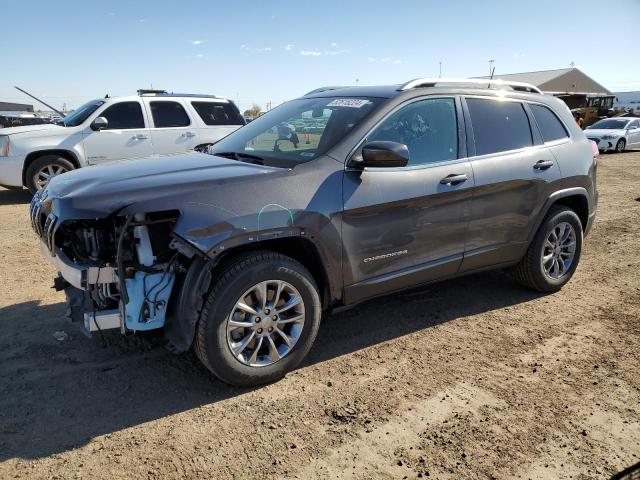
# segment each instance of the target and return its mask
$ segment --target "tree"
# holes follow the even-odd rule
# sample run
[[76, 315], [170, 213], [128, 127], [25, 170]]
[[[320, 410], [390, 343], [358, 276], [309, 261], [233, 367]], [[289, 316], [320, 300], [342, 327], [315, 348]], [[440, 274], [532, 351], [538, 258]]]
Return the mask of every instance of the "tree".
[[252, 117], [254, 118], [260, 116], [262, 112], [260, 106], [254, 103], [252, 107], [251, 108], [244, 111], [243, 115], [247, 117]]

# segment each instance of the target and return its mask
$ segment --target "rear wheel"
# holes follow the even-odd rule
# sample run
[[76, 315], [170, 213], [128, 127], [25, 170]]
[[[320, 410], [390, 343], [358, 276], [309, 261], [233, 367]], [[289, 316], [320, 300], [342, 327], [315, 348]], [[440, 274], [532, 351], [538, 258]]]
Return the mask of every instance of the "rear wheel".
[[524, 256], [513, 272], [517, 281], [525, 286], [541, 292], [552, 292], [560, 290], [570, 279], [576, 270], [580, 258], [583, 239], [582, 225], [579, 218], [573, 210], [563, 206], [554, 206], [547, 215]]
[[66, 158], [56, 155], [45, 155], [38, 158], [30, 164], [26, 171], [25, 178], [25, 185], [31, 193], [35, 194], [36, 192], [46, 188], [51, 179], [61, 174], [65, 173], [74, 169], [74, 165]]
[[616, 144], [616, 145], [615, 149], [617, 153], [623, 153], [626, 147], [626, 143], [625, 139], [620, 139]]
[[218, 377], [229, 384], [244, 386], [259, 385], [277, 380], [296, 367], [304, 358], [313, 344], [320, 324], [321, 310], [319, 293], [312, 276], [301, 264], [290, 258], [277, 253], [264, 251], [247, 254], [239, 257], [227, 265], [214, 281], [215, 285], [207, 297], [197, 329], [195, 345], [196, 353], [205, 366]]

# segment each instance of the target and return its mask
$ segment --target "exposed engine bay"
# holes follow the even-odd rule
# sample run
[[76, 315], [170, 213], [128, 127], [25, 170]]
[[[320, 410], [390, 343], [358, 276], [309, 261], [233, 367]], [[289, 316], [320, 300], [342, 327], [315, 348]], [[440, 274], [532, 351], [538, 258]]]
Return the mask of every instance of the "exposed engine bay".
[[174, 211], [98, 219], [65, 221], [56, 226], [57, 219], [51, 214], [44, 219], [32, 204], [32, 221], [43, 242], [42, 248], [61, 272], [54, 285], [56, 289], [65, 291], [69, 306], [69, 314], [72, 320], [82, 322], [85, 333], [89, 335], [93, 332], [118, 328], [124, 334], [131, 332], [158, 329], [165, 326], [177, 274], [187, 272], [184, 264], [188, 258], [180, 250], [180, 244], [172, 234], [172, 226], [177, 219], [179, 213]]

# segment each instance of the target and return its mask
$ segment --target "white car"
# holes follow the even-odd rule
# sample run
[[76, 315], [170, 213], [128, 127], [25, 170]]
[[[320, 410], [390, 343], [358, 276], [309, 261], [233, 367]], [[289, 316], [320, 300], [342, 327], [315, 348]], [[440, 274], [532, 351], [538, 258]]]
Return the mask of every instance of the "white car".
[[205, 150], [209, 146], [246, 123], [233, 102], [215, 96], [167, 93], [163, 91], [140, 90], [136, 96], [97, 99], [86, 103], [55, 124], [36, 125], [1, 129], [0, 134], [0, 185], [11, 188], [26, 187], [32, 192], [43, 189], [52, 177], [74, 169], [116, 160], [171, 155], [193, 150]]
[[586, 136], [597, 144], [599, 150], [603, 152], [611, 151], [622, 152], [628, 148], [640, 148], [640, 118], [630, 117], [618, 117], [604, 119], [597, 122], [588, 127], [585, 131]]

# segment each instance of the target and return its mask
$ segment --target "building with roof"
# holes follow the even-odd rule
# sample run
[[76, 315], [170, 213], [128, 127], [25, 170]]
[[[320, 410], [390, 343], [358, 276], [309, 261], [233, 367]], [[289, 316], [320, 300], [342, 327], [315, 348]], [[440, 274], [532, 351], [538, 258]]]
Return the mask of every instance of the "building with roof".
[[0, 111], [9, 112], [33, 112], [34, 110], [33, 105], [27, 104], [16, 103], [8, 102], [0, 102]]
[[[507, 74], [498, 74], [493, 76], [493, 78], [530, 83], [547, 93], [579, 93], [594, 94], [611, 95], [610, 91], [577, 68], [560, 69]], [[489, 78], [488, 76], [477, 78]]]

